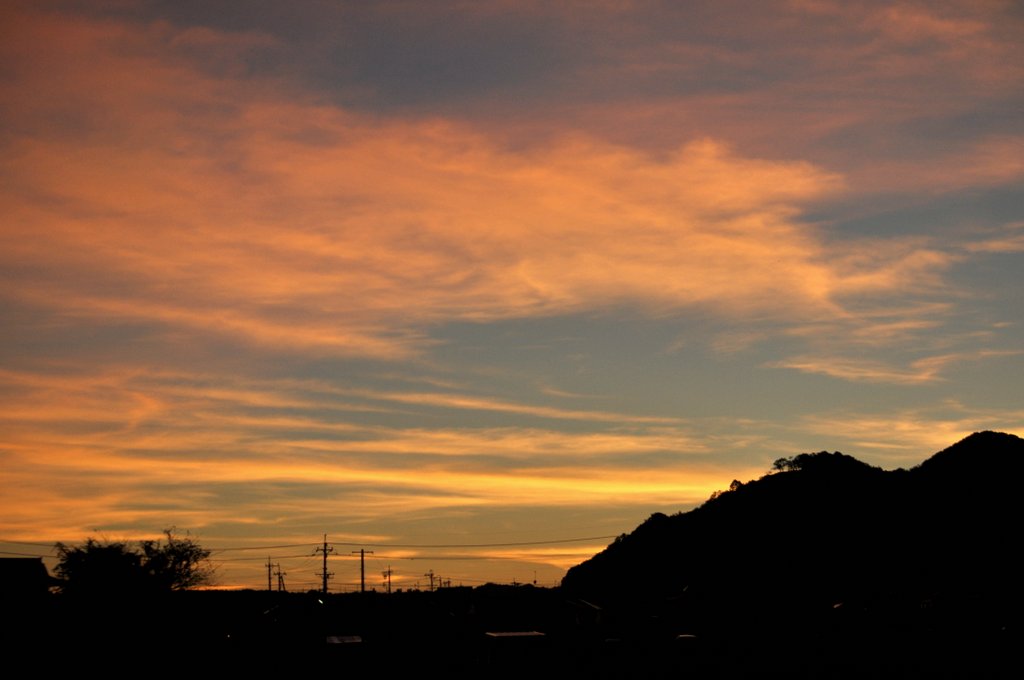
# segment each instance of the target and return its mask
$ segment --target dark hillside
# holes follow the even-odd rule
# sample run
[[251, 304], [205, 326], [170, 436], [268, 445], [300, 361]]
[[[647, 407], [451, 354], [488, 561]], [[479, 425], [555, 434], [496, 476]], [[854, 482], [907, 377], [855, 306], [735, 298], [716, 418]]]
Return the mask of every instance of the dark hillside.
[[985, 432], [974, 434], [910, 470], [885, 471], [839, 453], [819, 452], [776, 461], [773, 472], [745, 484], [736, 482], [694, 510], [670, 516], [656, 514], [591, 559], [571, 569], [563, 580], [563, 590], [634, 621], [654, 619], [689, 631], [715, 633], [760, 630], [776, 636], [817, 634], [851, 612], [906, 631], [945, 626], [988, 631], [1016, 630], [1021, 602], [1018, 580], [1024, 568], [1016, 550], [1023, 516], [1018, 498], [1024, 464], [1024, 440], [1008, 434]]

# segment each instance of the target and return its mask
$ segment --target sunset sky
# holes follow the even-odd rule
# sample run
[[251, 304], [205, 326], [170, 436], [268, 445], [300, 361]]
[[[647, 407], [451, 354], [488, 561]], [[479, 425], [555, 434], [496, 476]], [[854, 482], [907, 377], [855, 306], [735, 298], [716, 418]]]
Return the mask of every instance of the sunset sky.
[[543, 1], [4, 1], [0, 7], [0, 544], [1, 555], [46, 554], [54, 541], [149, 538], [174, 525], [212, 547], [220, 586], [265, 587], [267, 555], [282, 565], [290, 590], [316, 586], [314, 545], [329, 535], [334, 591], [357, 587], [359, 548], [367, 549], [367, 581], [376, 588], [389, 564], [396, 588], [426, 583], [430, 570], [454, 583], [558, 581], [566, 570], [655, 513], [688, 510], [731, 482], [759, 477], [781, 456], [835, 449], [886, 468], [909, 467], [976, 430], [1024, 431], [1024, 6], [1012, 0], [911, 2]]

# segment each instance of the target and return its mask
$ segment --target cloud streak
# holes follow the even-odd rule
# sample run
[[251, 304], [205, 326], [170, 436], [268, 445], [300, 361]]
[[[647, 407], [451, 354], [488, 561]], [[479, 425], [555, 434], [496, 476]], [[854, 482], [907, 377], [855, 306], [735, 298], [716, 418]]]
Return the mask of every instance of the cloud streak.
[[[583, 136], [570, 136], [542, 149], [508, 150], [468, 126], [435, 121], [377, 121], [339, 109], [296, 100], [287, 92], [203, 73], [176, 52], [189, 41], [166, 26], [136, 30], [112, 22], [93, 29], [38, 19], [23, 28], [29, 35], [64, 31], [71, 35], [41, 65], [23, 61], [7, 105], [15, 121], [30, 127], [70, 107], [84, 128], [73, 140], [51, 126], [9, 142], [8, 171], [19, 180], [4, 196], [12, 226], [5, 230], [6, 265], [21, 276], [7, 292], [18, 302], [89, 323], [135, 323], [281, 348], [399, 359], [423, 350], [431, 324], [554, 315], [630, 305], [655, 315], [698, 306], [726, 315], [766, 314], [785, 319], [843, 315], [843, 299], [866, 292], [881, 295], [925, 281], [945, 265], [939, 252], [912, 248], [881, 260], [865, 247], [857, 258], [840, 258], [813, 226], [799, 221], [800, 209], [842, 190], [842, 178], [806, 163], [745, 158], [714, 139], [697, 139], [658, 157]], [[148, 29], [154, 39], [140, 56], [119, 58], [105, 48], [108, 42], [137, 47]], [[73, 83], [58, 96], [18, 96], [42, 80]], [[204, 45], [221, 36], [206, 30]], [[128, 134], [111, 134], [121, 124]]]

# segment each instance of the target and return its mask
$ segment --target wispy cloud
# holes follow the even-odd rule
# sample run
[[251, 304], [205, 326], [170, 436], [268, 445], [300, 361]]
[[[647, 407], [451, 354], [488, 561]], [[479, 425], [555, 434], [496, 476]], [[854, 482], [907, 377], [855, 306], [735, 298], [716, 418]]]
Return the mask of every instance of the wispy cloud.
[[[319, 381], [266, 381], [214, 373], [192, 374], [122, 368], [77, 374], [4, 370], [0, 386], [12, 405], [1, 417], [7, 437], [3, 451], [4, 467], [11, 484], [3, 491], [3, 503], [23, 510], [9, 515], [8, 530], [27, 535], [47, 525], [47, 536], [87, 532], [90, 526], [135, 525], [146, 517], [175, 516], [197, 528], [238, 517], [269, 519], [286, 514], [292, 523], [307, 515], [323, 518], [323, 499], [311, 489], [330, 486], [330, 495], [352, 504], [350, 520], [457, 507], [578, 506], [590, 503], [697, 502], [722, 484], [720, 471], [706, 461], [711, 449], [675, 419], [641, 418], [609, 413], [522, 407], [511, 402], [451, 395], [339, 389]], [[576, 432], [520, 425], [503, 427], [382, 425], [375, 422], [381, 401], [409, 405], [417, 409], [491, 410], [547, 420], [578, 419], [607, 427]], [[298, 495], [275, 492], [277, 485], [306, 490]], [[55, 520], [75, 506], [74, 520]], [[673, 463], [667, 466], [662, 457], [672, 453]], [[251, 497], [246, 488], [265, 490]]]
[[626, 422], [667, 424], [680, 423], [679, 419], [662, 417], [624, 414], [590, 410], [577, 410], [529, 404], [518, 404], [491, 398], [461, 394], [441, 393], [363, 392], [365, 396], [394, 402], [478, 411], [493, 411], [535, 416], [553, 419], [575, 420], [605, 422]]
[[1024, 252], [1024, 223], [1012, 223], [1003, 227], [998, 234], [985, 239], [967, 243], [966, 248], [971, 253], [991, 253], [995, 254], [1004, 253], [1008, 254]]
[[972, 408], [955, 401], [880, 413], [871, 413], [860, 411], [839, 411], [808, 416], [804, 422], [810, 430], [832, 438], [843, 438], [853, 445], [864, 460], [870, 458], [878, 464], [909, 467], [918, 464], [934, 453], [947, 447], [974, 432], [985, 430], [994, 430], [1015, 433], [1024, 432], [1024, 411], [1014, 410]]
[[[176, 39], [168, 27], [131, 58], [105, 49], [110, 42], [140, 46], [139, 29], [111, 22], [70, 27], [34, 17], [22, 29], [35, 36], [59, 29], [72, 35], [41, 64], [20, 60], [8, 105], [13, 119], [36, 133], [12, 139], [5, 166], [17, 179], [4, 196], [10, 221], [3, 238], [14, 300], [88, 323], [133, 322], [204, 335], [314, 352], [401, 359], [430, 344], [424, 329], [437, 322], [541, 316], [630, 305], [654, 315], [698, 306], [724, 315], [767, 314], [783, 319], [843, 315], [844, 298], [869, 293], [879, 295], [927, 284], [948, 259], [928, 247], [860, 248], [858, 257], [839, 257], [813, 226], [799, 221], [801, 208], [843, 189], [841, 177], [805, 162], [752, 159], [713, 139], [696, 139], [671, 152], [654, 155], [579, 135], [515, 152], [464, 124], [399, 119], [382, 121], [294, 97], [294, 93], [203, 72], [167, 45]], [[61, 129], [31, 122], [70, 108], [81, 122], [81, 132], [70, 139]], [[29, 91], [41, 78], [74, 83], [59, 94]], [[207, 29], [204, 45], [218, 35]]]
[[964, 362], [982, 360], [995, 357], [1019, 355], [1023, 352], [982, 350], [974, 352], [955, 353], [923, 357], [911, 361], [906, 365], [902, 366], [838, 356], [813, 356], [795, 357], [767, 364], [771, 367], [793, 369], [808, 373], [816, 373], [846, 380], [910, 385], [928, 383], [943, 380], [942, 372], [952, 365]]

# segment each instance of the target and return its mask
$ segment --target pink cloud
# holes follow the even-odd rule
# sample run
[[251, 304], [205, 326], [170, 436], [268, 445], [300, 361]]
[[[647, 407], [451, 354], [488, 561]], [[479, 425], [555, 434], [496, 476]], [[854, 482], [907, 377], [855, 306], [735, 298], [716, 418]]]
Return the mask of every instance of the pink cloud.
[[[802, 209], [849, 189], [841, 176], [806, 162], [747, 158], [724, 142], [698, 137], [669, 152], [653, 154], [584, 135], [564, 135], [514, 151], [486, 134], [486, 129], [444, 120], [374, 119], [306, 99], [272, 81], [206, 73], [178, 49], [195, 44], [236, 53], [270, 40], [261, 36], [103, 22], [67, 22], [53, 15], [29, 15], [19, 28], [20, 41], [5, 48], [17, 66], [7, 104], [20, 135], [8, 134], [7, 171], [14, 179], [3, 198], [8, 219], [1, 235], [6, 260], [36, 271], [7, 295], [84, 320], [135, 320], [280, 348], [293, 346], [316, 352], [404, 358], [426, 345], [429, 326], [454, 320], [487, 320], [550, 315], [629, 306], [656, 315], [699, 306], [723, 315], [765, 315], [786, 321], [844, 316], [845, 299], [931, 286], [950, 258], [934, 250], [880, 243], [840, 256], [815, 227], [799, 220]], [[955, 181], [1002, 181], [1020, 175], [1020, 164], [995, 144], [976, 152], [974, 168]], [[33, 59], [44, 37], [54, 45], [41, 60]], [[891, 175], [914, 175], [895, 166]], [[926, 180], [940, 182], [945, 169]]]

